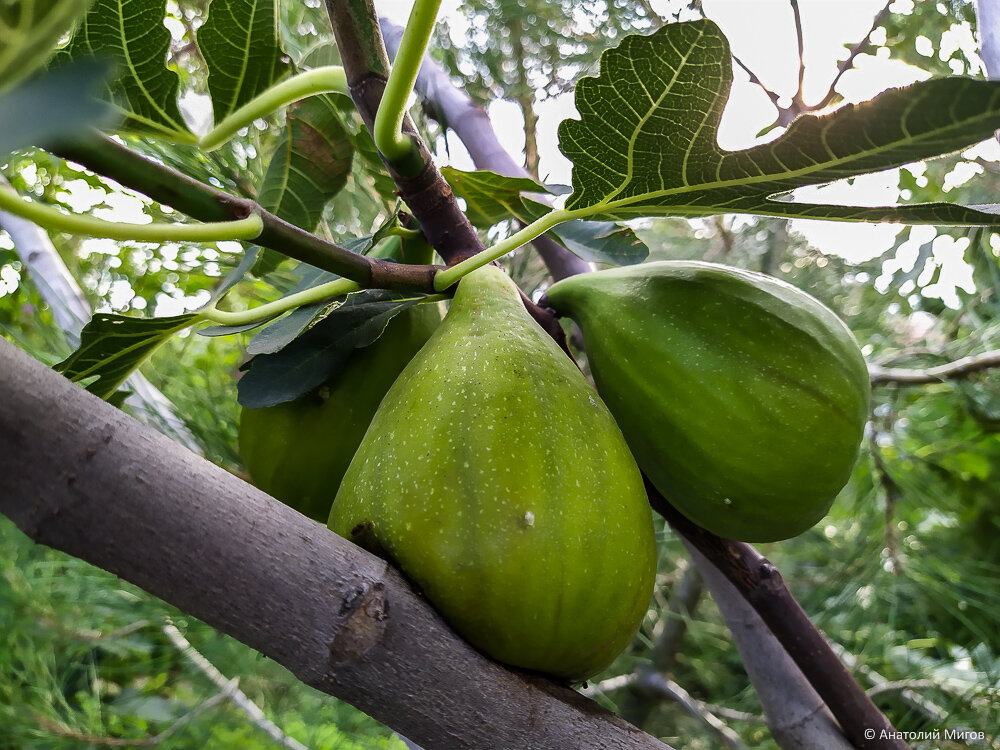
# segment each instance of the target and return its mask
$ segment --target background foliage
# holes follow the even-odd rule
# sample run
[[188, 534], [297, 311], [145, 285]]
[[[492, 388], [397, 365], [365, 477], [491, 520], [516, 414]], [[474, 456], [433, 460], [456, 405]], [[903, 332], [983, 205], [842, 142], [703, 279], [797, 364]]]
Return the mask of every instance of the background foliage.
[[[1000, 606], [1000, 375], [988, 372], [933, 386], [878, 386], [874, 392], [870, 428], [854, 475], [826, 520], [794, 541], [763, 546], [816, 624], [868, 669], [890, 681], [907, 681], [923, 703], [899, 689], [879, 693], [876, 701], [901, 730], [965, 727], [994, 735], [1000, 725], [1000, 635], [996, 616]], [[214, 695], [216, 689], [165, 638], [160, 627], [169, 617], [226, 676], [240, 676], [240, 686], [285, 733], [312, 748], [402, 747], [386, 730], [350, 707], [314, 692], [271, 663], [104, 572], [28, 542], [8, 521], [0, 520], [0, 735], [0, 748], [80, 748], [158, 735]], [[983, 230], [904, 228], [880, 255], [852, 263], [812, 247], [783, 220], [724, 217], [702, 220], [656, 219], [634, 224], [654, 258], [698, 258], [767, 271], [808, 290], [838, 312], [856, 334], [869, 361], [886, 366], [925, 366], [1000, 347], [1000, 235]], [[653, 29], [661, 21], [645, 2], [540, 3], [530, 0], [466, 0], [461, 7], [473, 30], [464, 40], [442, 28], [438, 55], [476, 98], [514, 100], [525, 117], [527, 167], [537, 174], [534, 109], [541, 100], [568, 90], [581, 75], [594, 73], [599, 51], [629, 33]], [[171, 316], [202, 305], [241, 258], [243, 246], [121, 243], [56, 235], [52, 239], [95, 310]], [[236, 383], [252, 332], [229, 337], [177, 336], [155, 354], [143, 371], [174, 403], [208, 457], [238, 474]], [[671, 676], [697, 699], [747, 714], [728, 722], [752, 746], [773, 747], [757, 702], [718, 612], [707, 598], [696, 606]], [[894, 5], [866, 54], [887, 55], [935, 74], [982, 74], [977, 60], [953, 40], [976, 23], [970, 2]], [[256, 123], [220, 149], [206, 154], [134, 133], [127, 144], [234, 194], [256, 196], [294, 132], [281, 116]], [[394, 210], [390, 186], [356, 117], [330, 100], [321, 112], [345, 132], [354, 154], [337, 178], [345, 186], [321, 213], [306, 212], [323, 237], [356, 237], [372, 231]], [[0, 168], [16, 189], [68, 208], [169, 218], [169, 210], [43, 152], [16, 152]], [[0, 233], [0, 333], [52, 364], [71, 352], [7, 236]], [[898, 171], [901, 200], [991, 203], [1000, 189], [1000, 151], [979, 148]], [[203, 45], [215, 32], [200, 33], [208, 3], [168, 3], [169, 61], [188, 123], [207, 110], [199, 102], [244, 96], [208, 80]], [[336, 62], [328, 21], [320, 3], [278, 3], [277, 53], [258, 74], [269, 79], [288, 66]], [[274, 747], [274, 743], [225, 701], [196, 714], [156, 745], [165, 748]], [[647, 658], [663, 627], [667, 602], [685, 571], [680, 544], [661, 528], [657, 595], [636, 644], [604, 676], [626, 673]], [[685, 748], [716, 748], [721, 740], [673, 703], [656, 702], [644, 728]], [[254, 305], [294, 286], [294, 263], [271, 256], [233, 291], [236, 306]], [[529, 248], [503, 261], [525, 290], [544, 289], [547, 274]], [[442, 127], [430, 110], [417, 121], [443, 152]], [[627, 692], [602, 693], [600, 700], [629, 714]], [[697, 4], [675, 3], [670, 13], [687, 18], [698, 13]]]

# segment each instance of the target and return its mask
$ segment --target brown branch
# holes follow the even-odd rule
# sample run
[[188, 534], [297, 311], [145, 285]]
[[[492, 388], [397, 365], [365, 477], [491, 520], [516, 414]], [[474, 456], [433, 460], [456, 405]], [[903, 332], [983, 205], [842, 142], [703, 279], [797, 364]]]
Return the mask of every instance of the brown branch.
[[992, 350], [978, 354], [969, 356], [938, 366], [921, 369], [886, 368], [870, 363], [868, 367], [872, 385], [880, 385], [893, 383], [907, 385], [939, 383], [951, 379], [955, 379], [1000, 366], [1000, 350]]
[[[396, 184], [401, 198], [418, 221], [427, 240], [450, 266], [484, 250], [482, 242], [460, 207], [450, 187], [435, 165], [426, 145], [407, 116], [402, 130], [409, 135], [418, 150], [405, 164], [392, 164], [383, 158], [390, 175]], [[367, 127], [371, 131], [388, 76], [389, 63], [372, 0], [327, 0], [327, 10], [333, 27], [352, 99]]]
[[664, 746], [571, 690], [546, 679], [508, 670], [490, 661], [453, 634], [431, 607], [386, 563], [132, 419], [0, 339], [0, 509], [31, 538], [113, 572], [277, 661], [307, 684], [343, 699], [422, 745], [437, 748], [487, 748], [603, 750], [663, 750]]
[[[755, 610], [832, 712], [849, 740], [859, 749], [890, 748], [901, 750], [907, 746], [899, 740], [882, 738], [883, 729], [890, 738], [894, 731], [890, 722], [879, 710], [845, 668], [821, 633], [815, 627], [785, 585], [778, 570], [750, 545], [721, 538], [694, 524], [676, 510], [647, 479], [647, 489], [652, 507], [666, 519], [673, 529], [683, 536], [723, 573]], [[866, 730], [875, 730], [873, 740], [865, 736]]]
[[[447, 126], [456, 134], [466, 147], [477, 169], [487, 169], [501, 175], [530, 177], [529, 172], [515, 161], [500, 143], [488, 114], [471, 99], [467, 93], [453, 84], [447, 72], [429, 56], [425, 56], [417, 79], [416, 90], [426, 101], [433, 103], [435, 111], [440, 112]], [[562, 246], [545, 234], [532, 240], [532, 244], [555, 280], [592, 270], [591, 265]], [[404, 29], [383, 16], [379, 22], [389, 51], [394, 57]]]
[[52, 152], [122, 184], [199, 221], [226, 221], [244, 218], [255, 212], [261, 215], [265, 227], [254, 243], [357, 282], [362, 286], [433, 292], [434, 267], [391, 263], [354, 253], [291, 224], [264, 210], [255, 201], [230, 195], [134, 151], [105, 136], [96, 134], [56, 146]]

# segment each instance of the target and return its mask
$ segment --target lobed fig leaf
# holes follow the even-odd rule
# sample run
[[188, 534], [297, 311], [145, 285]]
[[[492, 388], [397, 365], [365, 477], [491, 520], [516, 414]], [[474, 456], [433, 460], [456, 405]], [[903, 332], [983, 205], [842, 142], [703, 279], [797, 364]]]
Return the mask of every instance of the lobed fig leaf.
[[864, 429], [870, 385], [866, 364], [850, 331], [834, 313], [803, 291], [764, 274], [702, 262], [669, 261], [583, 274], [560, 281], [547, 292], [548, 303], [580, 324], [597, 387], [619, 424], [641, 468], [661, 493], [692, 521], [723, 537], [756, 542], [773, 541], [795, 536], [820, 521], [849, 477]]
[[511, 665], [573, 680], [586, 678], [605, 668], [630, 641], [649, 605], [656, 560], [651, 514], [638, 469], [610, 413], [573, 363], [526, 313], [515, 285], [498, 268], [486, 266], [462, 279], [444, 322], [387, 393], [341, 484], [329, 521], [331, 529], [394, 560], [460, 634], [491, 657]]

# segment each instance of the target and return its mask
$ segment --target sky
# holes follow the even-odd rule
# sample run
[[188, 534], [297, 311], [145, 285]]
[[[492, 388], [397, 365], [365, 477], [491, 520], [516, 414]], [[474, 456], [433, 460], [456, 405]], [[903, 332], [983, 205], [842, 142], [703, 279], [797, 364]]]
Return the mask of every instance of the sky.
[[[798, 59], [792, 12], [787, 0], [702, 0], [706, 16], [717, 22], [729, 40], [733, 51], [773, 92], [789, 95], [795, 91]], [[820, 100], [835, 75], [838, 58], [844, 56], [844, 46], [858, 42], [867, 32], [885, 0], [800, 0], [806, 63], [804, 85], [806, 102]], [[790, 225], [820, 249], [857, 262], [883, 254], [902, 229], [899, 225], [793, 220]], [[719, 131], [720, 146], [733, 151], [754, 145], [756, 133], [774, 121], [775, 111], [766, 95], [737, 67], [730, 99]], [[928, 77], [924, 70], [888, 59], [884, 49], [882, 56], [860, 55], [854, 69], [845, 74], [837, 88], [848, 102], [866, 101], [887, 88], [906, 85]], [[538, 104], [540, 173], [545, 182], [569, 185], [571, 165], [559, 151], [556, 130], [561, 119], [576, 117], [571, 94]], [[893, 171], [857, 178], [852, 186], [841, 184], [797, 191], [797, 199], [872, 205], [897, 203], [897, 171]], [[948, 237], [939, 237], [935, 245], [935, 259], [946, 266], [939, 292], [952, 307], [960, 303], [954, 287], [971, 291], [971, 272]], [[502, 144], [515, 154], [523, 153], [522, 121], [517, 107], [509, 101], [492, 104], [490, 113]], [[375, 0], [379, 11], [405, 24], [413, 0]], [[465, 20], [457, 11], [459, 0], [442, 0], [441, 17], [447, 17], [453, 34], [464, 34]], [[459, 142], [451, 140], [451, 162], [461, 168], [473, 168]], [[928, 229], [920, 228], [902, 254], [904, 263], [918, 245], [928, 240]], [[957, 34], [952, 43], [975, 49], [973, 36]], [[1000, 147], [994, 142], [980, 147], [990, 158], [1000, 158]], [[912, 0], [896, 0], [892, 10], [905, 10]], [[653, 0], [654, 8], [665, 10], [665, 3]]]

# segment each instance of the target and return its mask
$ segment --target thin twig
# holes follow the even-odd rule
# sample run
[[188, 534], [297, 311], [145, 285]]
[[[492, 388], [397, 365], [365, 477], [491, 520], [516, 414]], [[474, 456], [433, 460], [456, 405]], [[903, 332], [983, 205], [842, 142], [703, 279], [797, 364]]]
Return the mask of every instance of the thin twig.
[[[934, 723], [944, 723], [949, 715], [947, 710], [930, 700], [921, 696], [909, 689], [902, 689], [901, 696], [908, 705], [920, 711]], [[838, 644], [834, 643], [832, 647], [839, 657], [849, 669], [856, 672], [864, 677], [875, 687], [880, 687], [889, 684], [889, 680], [868, 666], [861, 664], [855, 656]], [[875, 694], [869, 691], [869, 695]]]
[[885, 368], [871, 363], [868, 368], [872, 385], [878, 385], [890, 383], [907, 384], [928, 384], [937, 383], [950, 379], [955, 379], [1000, 366], [1000, 350], [992, 350], [978, 354], [969, 356], [941, 365], [924, 369]]
[[[669, 524], [723, 573], [753, 608], [778, 640], [840, 724], [846, 737], [858, 748], [890, 748], [901, 750], [906, 747], [896, 736], [889, 720], [875, 705], [849, 673], [832, 649], [830, 644], [811, 621], [785, 585], [777, 568], [750, 545], [722, 538], [694, 524], [681, 514], [647, 479], [646, 486], [651, 505]], [[876, 733], [872, 739], [866, 734], [872, 730]]]
[[[677, 683], [661, 674], [654, 672], [636, 672], [602, 681], [580, 691], [589, 697], [626, 688], [636, 688], [676, 703], [691, 715], [700, 720], [721, 737], [728, 747], [736, 749], [746, 748], [738, 734], [725, 724], [717, 715], [720, 707], [712, 706], [693, 697]], [[752, 714], [722, 709], [730, 714], [729, 718], [756, 723], [764, 723], [763, 718]]]
[[798, 63], [797, 86], [796, 91], [792, 99], [792, 107], [800, 109], [804, 107], [803, 95], [804, 89], [805, 68], [804, 49], [804, 39], [801, 15], [798, 0], [789, 0], [793, 15], [797, 47]]
[[894, 0], [889, 0], [875, 17], [871, 26], [866, 35], [852, 46], [846, 59], [839, 63], [837, 72], [830, 84], [827, 92], [818, 103], [810, 106], [810, 111], [822, 110], [829, 105], [837, 95], [835, 88], [844, 74], [853, 68], [857, 56], [870, 46], [870, 38], [872, 34], [884, 21], [889, 12], [889, 8]]
[[891, 477], [886, 463], [876, 439], [873, 435], [870, 441], [870, 452], [874, 466], [876, 479], [884, 492], [885, 505], [884, 518], [884, 534], [891, 574], [899, 576], [902, 572], [902, 565], [899, 553], [898, 540], [895, 525], [895, 508], [902, 494], [898, 483]]
[[161, 629], [174, 646], [203, 674], [214, 684], [222, 690], [224, 695], [240, 710], [247, 715], [255, 727], [269, 736], [273, 741], [289, 750], [308, 750], [308, 748], [293, 738], [289, 737], [275, 724], [267, 719], [263, 711], [238, 688], [238, 679], [229, 680], [212, 664], [190, 644], [172, 623], [166, 622]]

